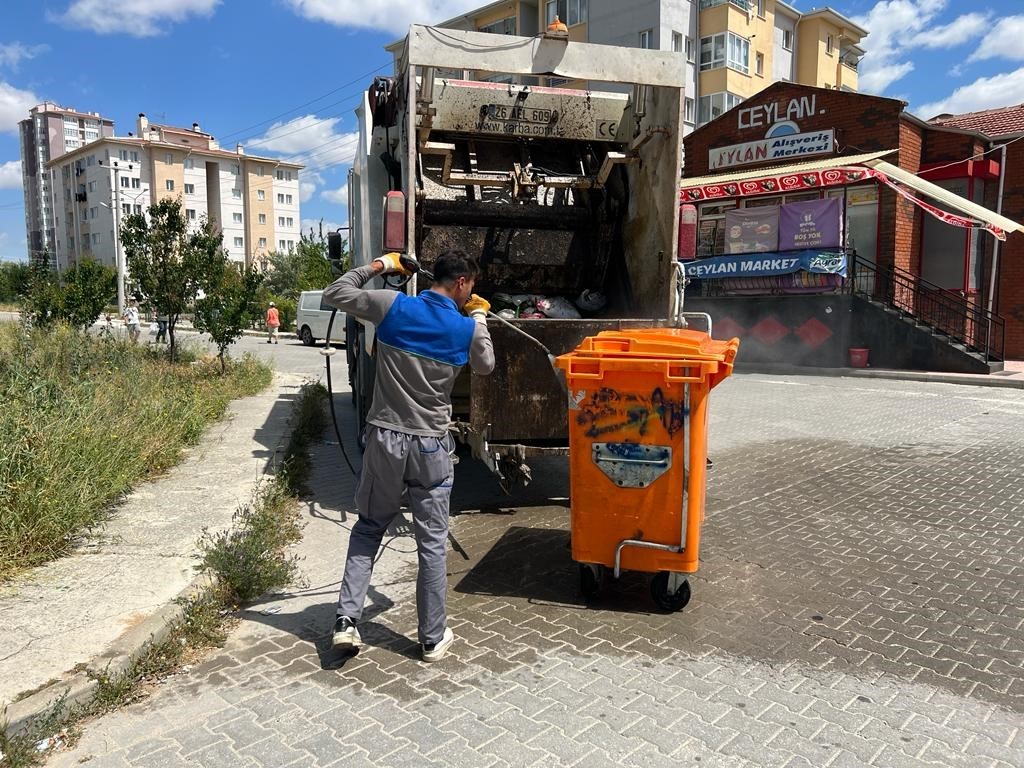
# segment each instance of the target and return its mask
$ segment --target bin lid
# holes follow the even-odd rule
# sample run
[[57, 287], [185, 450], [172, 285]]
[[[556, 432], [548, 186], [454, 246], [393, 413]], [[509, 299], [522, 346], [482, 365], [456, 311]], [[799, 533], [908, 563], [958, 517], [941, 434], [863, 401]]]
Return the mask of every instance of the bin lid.
[[687, 329], [659, 328], [603, 331], [595, 336], [585, 338], [574, 351], [580, 356], [625, 357], [673, 359], [712, 360], [731, 363], [738, 348], [738, 338], [725, 341], [712, 339], [706, 332]]

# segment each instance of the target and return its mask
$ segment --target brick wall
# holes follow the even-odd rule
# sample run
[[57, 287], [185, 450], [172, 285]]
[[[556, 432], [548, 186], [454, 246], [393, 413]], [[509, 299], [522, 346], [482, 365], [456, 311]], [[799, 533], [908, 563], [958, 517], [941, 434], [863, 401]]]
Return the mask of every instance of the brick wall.
[[[740, 129], [738, 123], [740, 109], [775, 103], [785, 105], [789, 100], [814, 96], [817, 114], [796, 121], [802, 133], [834, 128], [838, 154], [857, 154], [887, 149], [896, 149], [899, 145], [899, 118], [904, 103], [897, 100], [782, 82], [777, 82], [684, 139], [686, 163], [683, 176], [697, 176], [707, 174], [709, 149], [763, 139], [768, 126]], [[732, 170], [747, 170], [766, 165], [762, 163], [739, 166]], [[767, 165], [778, 164], [775, 160]]]

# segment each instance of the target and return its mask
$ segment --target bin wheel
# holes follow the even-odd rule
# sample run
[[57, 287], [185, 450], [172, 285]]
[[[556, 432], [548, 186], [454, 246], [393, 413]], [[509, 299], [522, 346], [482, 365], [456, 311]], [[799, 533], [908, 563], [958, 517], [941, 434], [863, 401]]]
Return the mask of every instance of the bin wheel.
[[687, 605], [691, 597], [691, 589], [688, 581], [684, 579], [674, 592], [669, 592], [670, 573], [666, 571], [660, 571], [651, 579], [650, 586], [651, 593], [657, 607], [666, 612], [672, 612], [679, 611]]
[[590, 602], [597, 600], [600, 596], [604, 585], [606, 569], [602, 565], [586, 564], [580, 564], [580, 588], [585, 601]]

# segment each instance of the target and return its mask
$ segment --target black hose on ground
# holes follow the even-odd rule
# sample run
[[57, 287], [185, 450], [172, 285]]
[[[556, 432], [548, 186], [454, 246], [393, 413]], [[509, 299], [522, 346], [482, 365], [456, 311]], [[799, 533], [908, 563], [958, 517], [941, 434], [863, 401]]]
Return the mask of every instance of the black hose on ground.
[[331, 359], [333, 352], [331, 348], [331, 333], [338, 309], [333, 308], [328, 324], [325, 342], [328, 348], [325, 351], [327, 388], [329, 396], [329, 405], [335, 434], [342, 454], [345, 462], [353, 475], [357, 475], [357, 473], [348, 457], [340, 431], [335, 409], [331, 370]]

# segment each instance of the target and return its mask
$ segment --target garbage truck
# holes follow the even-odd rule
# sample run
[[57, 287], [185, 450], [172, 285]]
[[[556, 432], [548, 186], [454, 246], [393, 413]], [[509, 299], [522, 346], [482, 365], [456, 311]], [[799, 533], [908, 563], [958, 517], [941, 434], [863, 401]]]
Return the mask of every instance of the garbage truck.
[[[465, 370], [454, 387], [451, 431], [507, 485], [530, 481], [530, 457], [568, 453], [567, 394], [544, 349], [559, 356], [600, 331], [679, 324], [681, 308], [680, 275], [676, 264], [684, 65], [681, 54], [575, 42], [556, 30], [531, 38], [412, 25], [396, 59], [396, 76], [374, 79], [357, 109], [358, 143], [349, 177], [349, 251], [353, 266], [365, 265], [387, 251], [400, 251], [428, 270], [439, 254], [455, 248], [477, 259], [483, 271], [474, 290], [488, 299], [511, 298], [508, 323], [489, 319], [497, 365], [490, 376], [476, 376]], [[373, 325], [348, 317], [345, 331], [350, 382], [361, 434], [372, 397], [375, 371]], [[430, 287], [422, 273], [390, 287], [411, 293]], [[535, 310], [538, 297], [547, 297], [548, 314]]]

